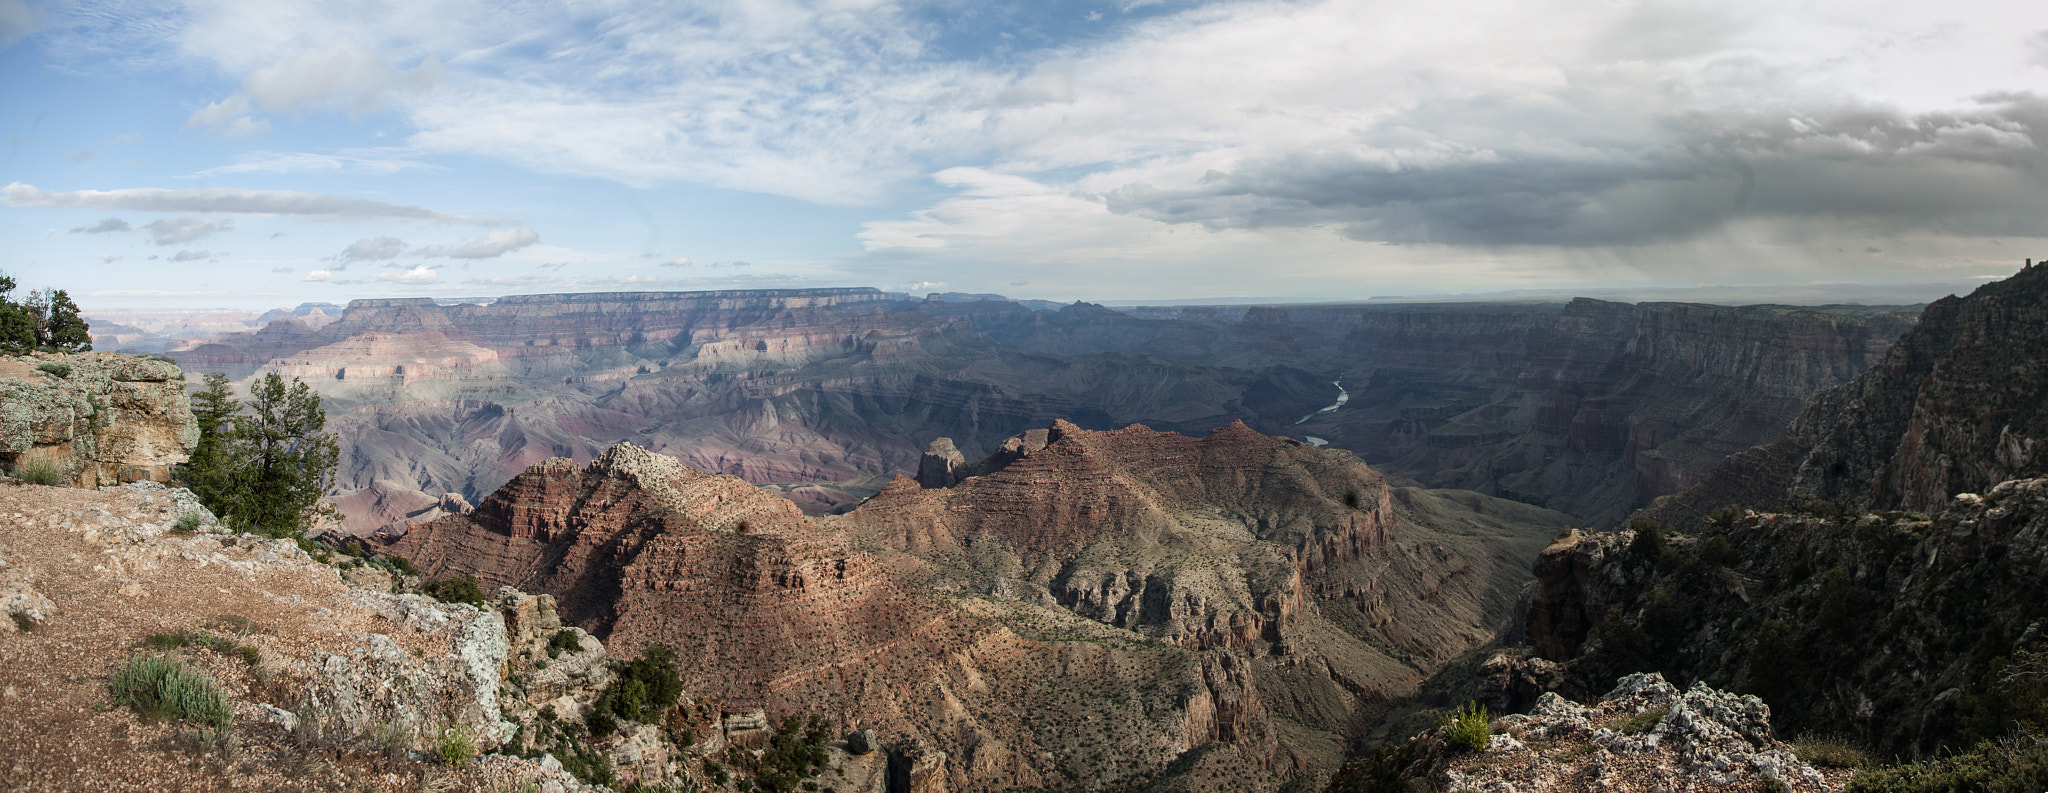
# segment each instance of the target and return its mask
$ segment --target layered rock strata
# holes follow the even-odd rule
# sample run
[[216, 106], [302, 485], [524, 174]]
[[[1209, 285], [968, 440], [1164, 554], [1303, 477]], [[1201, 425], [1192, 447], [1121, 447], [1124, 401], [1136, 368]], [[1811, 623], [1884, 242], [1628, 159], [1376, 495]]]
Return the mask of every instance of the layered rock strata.
[[[906, 300], [871, 289], [516, 296], [481, 305], [439, 305], [424, 299], [355, 301], [337, 321], [317, 326], [286, 316], [263, 329], [172, 352], [194, 371], [226, 371], [239, 378], [267, 369], [304, 377], [321, 391], [344, 444], [340, 481], [349, 500], [348, 526], [359, 533], [406, 519], [402, 501], [356, 492], [404, 487], [430, 498], [454, 491], [475, 502], [535, 462], [557, 455], [585, 463], [616, 442], [628, 441], [684, 459], [691, 466], [775, 487], [814, 514], [844, 511], [901, 472], [917, 472], [931, 437], [950, 437], [963, 462], [992, 455], [1008, 437], [1061, 416], [1091, 430], [1137, 424], [1195, 434], [1237, 419], [1266, 434], [1317, 435], [1411, 481], [1472, 489], [1569, 511], [1596, 525], [1694, 481], [1721, 456], [1770, 439], [1808, 393], [1859, 373], [1908, 322], [1870, 309], [1733, 308], [1671, 304], [1266, 306], [1125, 313], [1086, 304], [1036, 311], [1016, 302]], [[1341, 409], [1320, 413], [1338, 394], [1338, 382], [1352, 395]]]
[[[1439, 663], [1499, 631], [1515, 599], [1516, 574], [1565, 517], [1469, 494], [1395, 490], [1349, 454], [1265, 436], [1235, 424], [1198, 439], [1136, 427], [1101, 433], [1061, 422], [1001, 445], [993, 461], [953, 465], [938, 488], [901, 477], [850, 514], [807, 518], [790, 503], [734, 477], [708, 475], [627, 444], [613, 447], [584, 468], [564, 459], [539, 462], [465, 516], [442, 517], [387, 540], [381, 552], [408, 557], [431, 577], [461, 574], [554, 596], [560, 616], [626, 654], [657, 642], [676, 648], [687, 686], [718, 702], [760, 702], [770, 714], [819, 714], [851, 728], [875, 728], [891, 745], [929, 745], [902, 773], [935, 763], [950, 790], [1054, 786], [1149, 778], [1199, 749], [1204, 770], [1262, 788], [1334, 761], [1345, 725], [1406, 692]], [[1280, 739], [1283, 728], [1325, 736], [1310, 744]]]
[[1870, 371], [1842, 385], [1816, 394], [1778, 440], [1729, 457], [1696, 487], [1659, 500], [1644, 516], [1689, 528], [1712, 511], [1733, 504], [1764, 509], [1803, 496], [1862, 509], [1927, 511], [1944, 505], [1953, 494], [1983, 490], [2003, 480], [2048, 474], [2048, 459], [2035, 452], [2048, 432], [2048, 300], [2048, 267], [2028, 267], [2008, 279], [1984, 285], [1965, 297], [1948, 297], [1927, 306], [1918, 323]]
[[184, 375], [176, 365], [162, 359], [107, 353], [84, 353], [68, 355], [42, 354], [26, 357], [0, 357], [0, 466], [11, 472], [46, 463], [72, 485], [87, 488], [141, 481], [168, 482], [172, 467], [185, 461], [198, 440], [198, 430], [183, 389]]

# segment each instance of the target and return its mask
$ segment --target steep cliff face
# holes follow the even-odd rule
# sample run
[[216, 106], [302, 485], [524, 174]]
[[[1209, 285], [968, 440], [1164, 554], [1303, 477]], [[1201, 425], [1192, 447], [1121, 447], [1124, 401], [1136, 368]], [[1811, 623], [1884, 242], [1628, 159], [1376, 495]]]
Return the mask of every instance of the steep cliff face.
[[1928, 306], [1920, 320], [1870, 371], [1843, 385], [1817, 394], [1774, 443], [1729, 458], [1693, 489], [1660, 501], [1644, 515], [1688, 527], [1713, 510], [1732, 503], [1765, 508], [1799, 495], [1859, 508], [1931, 510], [1957, 493], [1981, 490], [2006, 479], [2048, 473], [2048, 462], [2034, 451], [2048, 432], [2048, 413], [2041, 409], [2048, 390], [2048, 267], [2030, 267], [2003, 281], [1984, 285], [1967, 297], [1947, 297]]
[[1566, 306], [1540, 339], [1533, 340], [1511, 386], [1485, 405], [1448, 415], [1416, 409], [1408, 449], [1397, 449], [1388, 470], [1434, 484], [1480, 490], [1569, 512], [1596, 526], [1613, 525], [1630, 510], [1695, 483], [1725, 456], [1774, 438], [1812, 392], [1848, 381], [1875, 363], [1910, 321], [1894, 315], [1859, 317], [1801, 309], [1657, 303], [1634, 305], [1579, 299]]
[[40, 354], [32, 357], [0, 357], [0, 466], [12, 471], [44, 461], [75, 487], [93, 487], [141, 481], [168, 482], [173, 465], [184, 462], [198, 440], [198, 431], [183, 390], [183, 374], [176, 365], [159, 359], [108, 353], [83, 353], [71, 355]]
[[927, 488], [903, 476], [848, 515], [814, 517], [737, 477], [708, 475], [630, 445], [615, 446], [584, 468], [562, 458], [536, 464], [464, 516], [439, 518], [386, 541], [382, 552], [409, 557], [432, 577], [464, 573], [554, 596], [563, 621], [592, 630], [623, 655], [658, 641], [678, 649], [687, 685], [725, 702], [759, 702], [773, 714], [810, 713], [881, 731], [892, 744], [925, 741], [954, 791], [1089, 784], [1151, 777], [1200, 747], [1203, 770], [1259, 789], [1336, 759], [1345, 729], [1405, 693], [1445, 659], [1488, 639], [1504, 626], [1528, 561], [1565, 516], [1470, 494], [1395, 490], [1348, 453], [1267, 437], [1235, 424], [1197, 439], [1135, 427], [1101, 433], [1058, 421], [1048, 430], [1020, 435], [991, 461], [956, 465], [942, 486]]
[[[1672, 676], [1756, 692], [1771, 703], [1783, 726], [1796, 730], [1849, 728], [1880, 749], [1919, 756], [2004, 732], [2009, 700], [2000, 687], [2018, 679], [1993, 670], [2041, 649], [2048, 604], [2044, 598], [2043, 537], [2048, 531], [2048, 483], [2030, 449], [2048, 421], [2048, 382], [2040, 364], [2048, 350], [2048, 272], [2032, 268], [1966, 296], [1936, 302], [1875, 368], [1844, 385], [1817, 395], [1781, 439], [1725, 460], [1706, 481], [1648, 508], [1630, 530], [1612, 534], [1574, 534], [1544, 552], [1528, 620], [1528, 643], [1547, 659], [1570, 662], [1567, 684], [1595, 687], [1619, 673], [1657, 668]], [[1657, 519], [1683, 530], [1664, 545], [1648, 535]]]

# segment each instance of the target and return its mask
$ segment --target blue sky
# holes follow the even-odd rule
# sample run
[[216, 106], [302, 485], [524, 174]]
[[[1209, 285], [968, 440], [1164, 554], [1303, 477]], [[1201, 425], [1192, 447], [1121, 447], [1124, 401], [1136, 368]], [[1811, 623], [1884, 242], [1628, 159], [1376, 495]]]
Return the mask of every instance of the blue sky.
[[391, 295], [475, 296], [560, 291], [867, 285], [898, 291], [960, 290], [1052, 299], [1128, 300], [1252, 296], [1346, 299], [1398, 294], [1750, 284], [1766, 299], [1773, 285], [1970, 283], [2048, 254], [2048, 9], [2007, 2], [1890, 3], [1276, 2], [919, 2], [760, 0], [662, 5], [603, 2], [0, 2], [1, 268], [31, 287], [66, 287], [88, 307], [269, 306]]

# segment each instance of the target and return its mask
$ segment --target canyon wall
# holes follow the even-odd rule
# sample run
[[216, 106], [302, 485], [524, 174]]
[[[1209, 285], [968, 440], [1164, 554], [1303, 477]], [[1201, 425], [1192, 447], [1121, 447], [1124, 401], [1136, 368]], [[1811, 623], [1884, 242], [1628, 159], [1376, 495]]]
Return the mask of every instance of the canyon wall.
[[[265, 369], [304, 378], [321, 392], [343, 443], [342, 502], [357, 532], [443, 514], [427, 507], [451, 492], [473, 503], [538, 460], [559, 456], [586, 463], [614, 443], [629, 440], [697, 467], [776, 488], [812, 513], [841, 512], [916, 466], [929, 439], [949, 436], [966, 459], [984, 457], [1010, 436], [1060, 417], [1090, 430], [1138, 424], [1191, 434], [1239, 420], [1258, 432], [1314, 438], [1354, 452], [1405, 482], [1476, 490], [1572, 513], [1582, 524], [1607, 525], [1653, 498], [1690, 485], [1723, 456], [1770, 440], [1808, 394], [1863, 372], [1911, 322], [1902, 315], [1855, 307], [1812, 309], [1617, 303], [1269, 306], [1118, 311], [1082, 303], [1038, 311], [1015, 302], [906, 300], [870, 288], [515, 296], [482, 305], [438, 305], [427, 299], [355, 300], [339, 319], [317, 326], [296, 315], [173, 354], [193, 372], [223, 371], [240, 380]], [[1339, 410], [1315, 413], [1336, 400], [1340, 383], [1350, 398]]]
[[450, 516], [380, 535], [379, 553], [408, 557], [429, 579], [461, 574], [554, 596], [563, 621], [591, 631], [622, 655], [659, 641], [677, 649], [686, 685], [710, 698], [784, 714], [818, 714], [854, 728], [875, 728], [893, 745], [922, 741], [937, 750], [952, 790], [1057, 787], [1188, 774], [1260, 790], [1334, 764], [1353, 725], [1389, 707], [1450, 658], [1490, 639], [1507, 625], [1529, 562], [1567, 516], [1474, 494], [1394, 488], [1348, 453], [1268, 436], [1236, 423], [1195, 438], [1136, 426], [1099, 432], [1061, 420], [1006, 440], [996, 458], [934, 488], [902, 476], [846, 515], [805, 516], [792, 503], [736, 477], [698, 472], [666, 456], [621, 443], [583, 467], [565, 458], [537, 462], [464, 516]]

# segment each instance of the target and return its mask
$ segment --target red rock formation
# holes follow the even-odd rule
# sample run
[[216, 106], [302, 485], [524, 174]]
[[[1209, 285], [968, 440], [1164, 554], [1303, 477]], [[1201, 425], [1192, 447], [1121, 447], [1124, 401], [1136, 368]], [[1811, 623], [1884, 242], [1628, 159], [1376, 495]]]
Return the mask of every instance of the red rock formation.
[[[1378, 647], [1454, 654], [1485, 639], [1504, 616], [1535, 546], [1519, 539], [1492, 551], [1395, 519], [1394, 490], [1348, 453], [1271, 438], [1234, 424], [1197, 439], [1135, 427], [1097, 433], [1060, 421], [1040, 441], [1028, 435], [953, 487], [928, 489], [903, 476], [849, 515], [815, 518], [736, 477], [707, 475], [629, 445], [615, 446], [582, 470], [563, 458], [537, 463], [466, 515], [440, 518], [387, 543], [381, 552], [407, 556], [434, 578], [461, 573], [556, 596], [563, 619], [599, 634], [622, 656], [658, 641], [677, 648], [688, 686], [724, 700], [763, 703], [771, 713], [818, 713], [942, 751], [950, 790], [1072, 785], [1150, 775], [1191, 749], [1219, 741], [1236, 747], [1242, 773], [1289, 775], [1335, 758], [1280, 743], [1275, 717], [1335, 733], [1353, 713], [1409, 690], [1434, 667], [1410, 667]], [[1554, 525], [1517, 524], [1515, 531], [1547, 537]], [[1409, 501], [1411, 514], [1431, 515], [1425, 501]], [[1493, 510], [1528, 510], [1488, 500]]]

